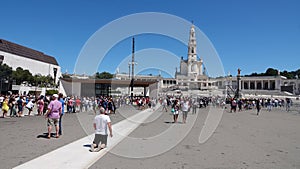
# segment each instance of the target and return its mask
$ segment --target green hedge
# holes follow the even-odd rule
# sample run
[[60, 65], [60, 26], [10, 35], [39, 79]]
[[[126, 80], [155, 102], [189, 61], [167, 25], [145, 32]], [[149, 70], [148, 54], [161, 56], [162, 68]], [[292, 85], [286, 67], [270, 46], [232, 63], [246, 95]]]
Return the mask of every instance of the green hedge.
[[58, 94], [58, 90], [46, 90], [46, 95], [49, 95]]

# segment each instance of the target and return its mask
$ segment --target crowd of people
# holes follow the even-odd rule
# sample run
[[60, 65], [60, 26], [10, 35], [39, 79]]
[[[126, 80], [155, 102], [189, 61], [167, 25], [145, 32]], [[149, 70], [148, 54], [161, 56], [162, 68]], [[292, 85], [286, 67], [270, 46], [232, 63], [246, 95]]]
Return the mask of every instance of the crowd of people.
[[[28, 116], [40, 116], [44, 115], [47, 119], [48, 133], [47, 139], [51, 137], [51, 131], [54, 125], [57, 139], [62, 133], [62, 118], [65, 113], [77, 113], [90, 111], [95, 113], [100, 110], [107, 115], [116, 113], [116, 109], [125, 105], [136, 105], [138, 110], [143, 110], [147, 108], [154, 108], [158, 101], [162, 106], [161, 111], [171, 112], [173, 116], [173, 123], [177, 123], [179, 114], [182, 114], [182, 123], [186, 123], [188, 112], [192, 111], [192, 114], [196, 114], [198, 108], [206, 108], [209, 104], [214, 107], [219, 107], [226, 110], [228, 104], [230, 107], [230, 112], [233, 112], [252, 109], [257, 109], [257, 116], [262, 108], [266, 108], [267, 111], [271, 111], [274, 108], [280, 108], [285, 107], [286, 111], [289, 111], [293, 103], [290, 98], [282, 99], [275, 98], [233, 99], [229, 101], [221, 97], [183, 97], [167, 96], [156, 99], [145, 97], [137, 97], [131, 98], [127, 96], [115, 97], [106, 97], [102, 96], [98, 97], [83, 97], [63, 96], [61, 93], [52, 95], [36, 97], [32, 95], [23, 96], [21, 95], [6, 95], [8, 96], [0, 95], [0, 108], [3, 118], [21, 117]], [[27, 109], [27, 114], [24, 113], [24, 109]]]
[[[64, 113], [64, 99], [62, 94], [60, 93], [61, 94], [57, 94], [50, 96], [46, 96], [48, 97], [41, 96], [37, 98], [35, 96], [29, 95], [25, 96], [19, 95], [5, 95], [7, 96], [1, 95], [0, 98], [0, 108], [2, 112], [2, 117], [5, 118], [20, 117], [24, 117], [24, 109], [27, 109], [27, 116], [33, 116], [33, 115], [39, 116], [44, 115], [47, 120], [48, 132], [48, 138], [51, 138], [50, 137], [52, 126], [55, 126], [56, 130], [56, 137], [58, 138], [62, 133], [62, 124], [61, 126], [62, 117]], [[37, 111], [35, 115], [33, 109], [36, 105], [37, 109]]]
[[293, 103], [292, 99], [288, 98], [283, 99], [275, 98], [243, 98], [241, 99], [232, 99], [230, 102], [230, 112], [234, 112], [238, 111], [255, 109], [257, 110], [257, 114], [258, 116], [261, 109], [261, 108], [265, 108], [266, 110], [270, 112], [273, 108], [281, 108], [279, 109], [285, 108], [286, 111], [290, 111], [290, 107], [291, 107]]
[[211, 100], [210, 98], [206, 97], [199, 97], [195, 98], [189, 97], [181, 97], [169, 96], [165, 96], [167, 97], [159, 98], [159, 101], [162, 107], [161, 111], [166, 111], [166, 112], [170, 111], [172, 113], [173, 117], [173, 123], [177, 123], [179, 114], [182, 113], [182, 123], [186, 123], [187, 119], [188, 112], [192, 111], [192, 114], [196, 114], [197, 110], [197, 108], [206, 108]]
[[[171, 112], [173, 123], [178, 123], [179, 114], [182, 114], [182, 122], [183, 124], [187, 122], [188, 114], [191, 110], [191, 114], [196, 114], [198, 108], [206, 108], [207, 106], [218, 107], [226, 110], [228, 104], [231, 112], [253, 109], [257, 109], [257, 116], [262, 108], [266, 108], [267, 111], [271, 111], [274, 108], [278, 108], [285, 107], [286, 111], [289, 111], [293, 103], [290, 98], [282, 99], [275, 98], [235, 99], [227, 100], [221, 97], [199, 97], [167, 96], [156, 99], [145, 97], [137, 97], [131, 98], [127, 96], [115, 97], [106, 97], [102, 96], [98, 97], [82, 97], [64, 96], [60, 93], [51, 95], [37, 97], [30, 95], [25, 96], [19, 95], [0, 96], [0, 108], [3, 118], [24, 117], [24, 109], [27, 109], [27, 116], [44, 116], [47, 120], [47, 127], [48, 131], [47, 136], [49, 140], [52, 136], [52, 128], [55, 128], [55, 137], [58, 138], [62, 135], [62, 118], [65, 113], [95, 112], [95, 116], [93, 124], [95, 131], [95, 136], [90, 151], [96, 152], [106, 147], [108, 134], [112, 137], [112, 126], [110, 118], [108, 115], [116, 113], [116, 109], [125, 105], [135, 105], [139, 111], [148, 108], [154, 109], [159, 102], [161, 105], [161, 111]], [[100, 111], [100, 115], [96, 113]]]
[[[0, 110], [3, 112], [1, 117], [6, 118], [16, 117], [33, 116], [38, 116], [45, 115], [48, 108], [48, 106], [53, 99], [53, 95], [35, 97], [34, 95], [26, 95], [24, 96], [16, 94], [10, 95], [0, 95]], [[94, 112], [101, 107], [105, 108], [107, 114], [115, 114], [116, 108], [126, 104], [130, 104], [130, 99], [127, 97], [116, 97], [116, 98], [100, 96], [101, 97], [84, 97], [62, 96], [60, 99], [64, 101], [64, 105], [66, 106], [65, 113], [75, 113], [84, 112], [88, 111], [93, 110]], [[137, 105], [142, 106], [145, 104], [140, 104], [138, 99], [136, 99]], [[147, 104], [149, 104], [149, 99], [147, 99]], [[35, 107], [36, 112], [33, 112]], [[27, 110], [25, 114], [25, 109]]]
[[248, 110], [255, 109], [258, 116], [261, 109], [264, 108], [268, 111], [270, 111], [275, 108], [278, 109], [285, 109], [286, 111], [290, 111], [290, 108], [293, 104], [292, 99], [290, 98], [281, 99], [277, 98], [247, 98], [235, 99], [227, 100], [226, 98], [217, 96], [207, 97], [183, 97], [167, 96], [159, 99], [159, 103], [160, 101], [162, 107], [160, 111], [166, 111], [166, 112], [170, 111], [173, 115], [173, 123], [177, 123], [179, 114], [182, 114], [182, 123], [186, 123], [187, 114], [191, 110], [193, 115], [197, 112], [197, 108], [205, 108], [209, 105], [213, 107], [224, 109], [230, 108], [230, 113], [244, 110]]

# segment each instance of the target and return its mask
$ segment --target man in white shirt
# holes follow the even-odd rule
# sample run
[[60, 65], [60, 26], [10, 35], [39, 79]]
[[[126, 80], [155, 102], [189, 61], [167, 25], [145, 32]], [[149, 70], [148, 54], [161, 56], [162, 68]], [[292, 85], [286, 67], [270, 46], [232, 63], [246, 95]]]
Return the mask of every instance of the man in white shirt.
[[30, 116], [34, 106], [34, 102], [32, 98], [26, 105], [26, 107], [28, 110], [28, 116]]
[[183, 123], [186, 123], [187, 116], [189, 109], [189, 101], [187, 100], [183, 102], [182, 105], [183, 120]]
[[162, 112], [164, 109], [167, 113], [168, 110], [167, 109], [167, 99], [165, 98], [162, 102], [162, 107], [163, 105]]
[[[93, 124], [95, 131], [95, 137], [93, 143], [92, 145], [91, 143], [91, 147], [90, 151], [92, 152], [96, 152], [106, 147], [107, 143], [107, 139], [108, 135], [107, 128], [108, 128], [110, 133], [110, 137], [112, 137], [112, 128], [111, 121], [109, 116], [105, 114], [105, 110], [104, 108], [100, 108], [100, 115], [97, 115], [94, 120], [94, 124]], [[101, 144], [100, 146], [98, 145]]]

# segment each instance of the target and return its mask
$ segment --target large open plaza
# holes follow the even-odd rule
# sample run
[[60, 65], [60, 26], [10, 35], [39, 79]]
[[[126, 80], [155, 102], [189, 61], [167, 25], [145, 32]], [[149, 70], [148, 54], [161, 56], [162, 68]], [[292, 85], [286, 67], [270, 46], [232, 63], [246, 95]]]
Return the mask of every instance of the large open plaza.
[[95, 0], [89, 1], [45, 0], [41, 2], [35, 0], [17, 1], [1, 1], [0, 41], [0, 169], [196, 169], [300, 169], [300, 53], [299, 0], [272, 1], [262, 0], [241, 1], [237, 0], [225, 1], [221, 0], [205, 1], [194, 0], [152, 1], [124, 0], [107, 1]]

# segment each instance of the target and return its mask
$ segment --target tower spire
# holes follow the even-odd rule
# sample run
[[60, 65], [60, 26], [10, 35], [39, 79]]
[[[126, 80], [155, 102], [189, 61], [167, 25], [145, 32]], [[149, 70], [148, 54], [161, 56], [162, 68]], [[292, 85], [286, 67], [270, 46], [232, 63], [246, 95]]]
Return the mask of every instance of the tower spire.
[[196, 46], [197, 48], [196, 42], [195, 29], [193, 24], [192, 23], [189, 34], [188, 51], [188, 58], [187, 62], [188, 70], [187, 74], [190, 76], [193, 75], [194, 77], [195, 73], [198, 74], [197, 57]]
[[197, 55], [196, 48], [197, 50], [196, 46], [197, 47], [196, 41], [195, 30], [193, 23], [190, 29], [189, 37], [188, 50], [188, 60], [191, 61], [196, 61], [197, 59]]

